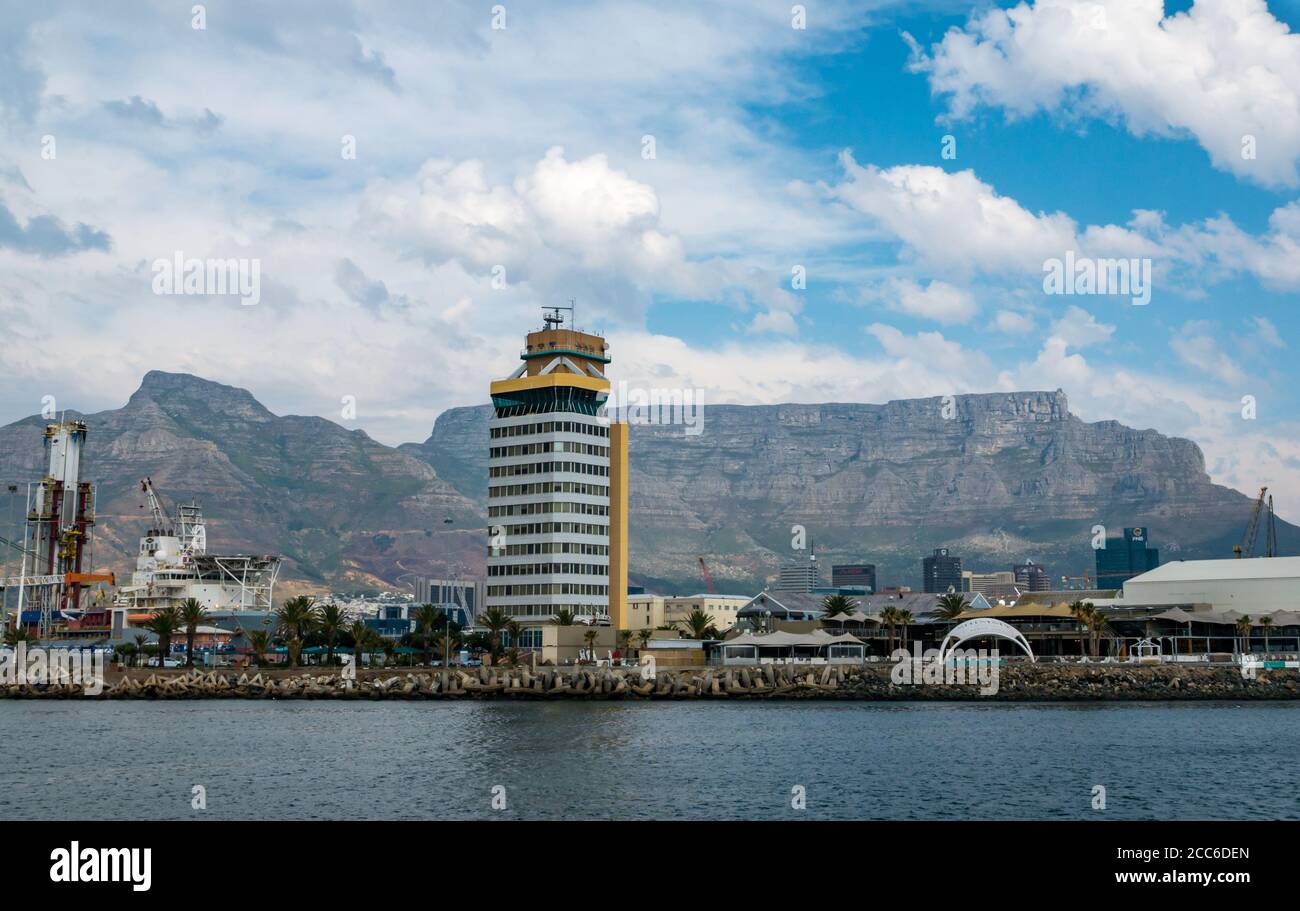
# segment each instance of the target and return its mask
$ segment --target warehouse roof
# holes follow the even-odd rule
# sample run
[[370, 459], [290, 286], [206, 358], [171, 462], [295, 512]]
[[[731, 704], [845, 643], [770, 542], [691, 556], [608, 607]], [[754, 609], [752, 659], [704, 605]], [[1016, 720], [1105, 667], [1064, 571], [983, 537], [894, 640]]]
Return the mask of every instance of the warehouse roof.
[[1126, 585], [1137, 583], [1215, 580], [1283, 579], [1291, 578], [1300, 579], [1300, 557], [1276, 557], [1272, 558], [1258, 558], [1198, 560], [1183, 560], [1166, 563], [1154, 569], [1129, 579]]

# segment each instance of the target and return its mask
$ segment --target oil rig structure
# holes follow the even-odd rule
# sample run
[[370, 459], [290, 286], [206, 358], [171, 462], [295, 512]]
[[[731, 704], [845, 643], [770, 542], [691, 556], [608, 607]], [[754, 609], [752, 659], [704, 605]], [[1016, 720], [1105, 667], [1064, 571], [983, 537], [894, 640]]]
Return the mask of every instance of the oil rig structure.
[[17, 624], [34, 622], [38, 638], [50, 638], [56, 618], [76, 621], [95, 611], [106, 613], [102, 589], [92, 595], [92, 587], [100, 583], [115, 584], [114, 574], [88, 572], [92, 564], [92, 536], [95, 523], [95, 483], [82, 478], [84, 448], [88, 430], [85, 421], [67, 420], [48, 424], [44, 432], [45, 473], [41, 480], [27, 486], [26, 521], [22, 543], [0, 538], [0, 543], [21, 552], [20, 572], [18, 576], [0, 577], [0, 589], [17, 588]]

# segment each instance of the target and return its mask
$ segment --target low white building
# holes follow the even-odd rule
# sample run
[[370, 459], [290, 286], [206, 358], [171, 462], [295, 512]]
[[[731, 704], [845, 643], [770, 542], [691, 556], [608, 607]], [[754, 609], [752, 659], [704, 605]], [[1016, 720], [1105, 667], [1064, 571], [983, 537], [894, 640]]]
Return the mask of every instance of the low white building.
[[1255, 558], [1175, 561], [1124, 581], [1122, 595], [1110, 603], [1116, 608], [1165, 605], [1205, 605], [1215, 611], [1233, 610], [1252, 616], [1300, 609], [1300, 557]]

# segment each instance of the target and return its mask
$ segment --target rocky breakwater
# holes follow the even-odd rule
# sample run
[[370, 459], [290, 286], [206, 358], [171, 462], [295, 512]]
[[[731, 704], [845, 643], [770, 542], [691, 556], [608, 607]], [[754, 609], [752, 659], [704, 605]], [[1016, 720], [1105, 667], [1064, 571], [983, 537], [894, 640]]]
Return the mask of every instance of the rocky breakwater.
[[[96, 698], [169, 699], [218, 698], [304, 699], [645, 699], [792, 699], [1074, 701], [1141, 700], [1261, 700], [1300, 699], [1300, 674], [1293, 670], [1260, 670], [1250, 679], [1234, 667], [1011, 665], [1000, 667], [993, 683], [901, 683], [890, 665], [798, 667], [775, 666], [661, 670], [652, 677], [643, 677], [639, 668], [481, 668], [403, 672], [366, 671], [356, 680], [334, 673], [191, 672], [174, 674], [130, 672], [102, 690]], [[89, 696], [79, 684], [11, 684], [0, 688], [0, 698], [61, 698]]]

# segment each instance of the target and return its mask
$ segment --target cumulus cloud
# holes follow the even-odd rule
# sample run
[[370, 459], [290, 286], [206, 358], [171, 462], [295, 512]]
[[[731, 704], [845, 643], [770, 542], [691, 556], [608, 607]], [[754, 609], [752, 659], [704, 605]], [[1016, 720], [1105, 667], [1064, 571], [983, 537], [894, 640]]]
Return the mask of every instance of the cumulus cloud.
[[870, 287], [864, 290], [863, 296], [865, 300], [880, 300], [891, 310], [948, 325], [967, 323], [978, 313], [978, 306], [971, 294], [967, 290], [942, 281], [935, 280], [923, 285], [910, 279], [892, 278], [877, 287]]
[[1013, 118], [1044, 110], [1074, 116], [1119, 117], [1135, 136], [1190, 136], [1200, 143], [1216, 167], [1265, 186], [1294, 185], [1300, 180], [1300, 37], [1270, 13], [1264, 0], [1196, 0], [1188, 11], [1165, 17], [1163, 0], [1039, 0], [1005, 9], [992, 8], [975, 14], [964, 28], [953, 28], [926, 53], [914, 43], [914, 69], [928, 74], [933, 93], [948, 96], [951, 116], [963, 119], [981, 105], [1002, 107]]
[[1207, 321], [1188, 321], [1170, 340], [1170, 346], [1179, 359], [1192, 368], [1232, 385], [1240, 384], [1245, 378], [1245, 372], [1230, 356], [1221, 349], [1214, 326]]
[[1027, 314], [1008, 310], [999, 310], [995, 316], [994, 325], [998, 331], [1014, 335], [1025, 334], [1034, 330], [1035, 324], [1033, 317]]
[[1067, 347], [1080, 348], [1105, 342], [1113, 336], [1116, 326], [1099, 323], [1092, 314], [1077, 306], [1071, 305], [1062, 316], [1053, 322], [1051, 328], [1051, 335], [1063, 341]]

